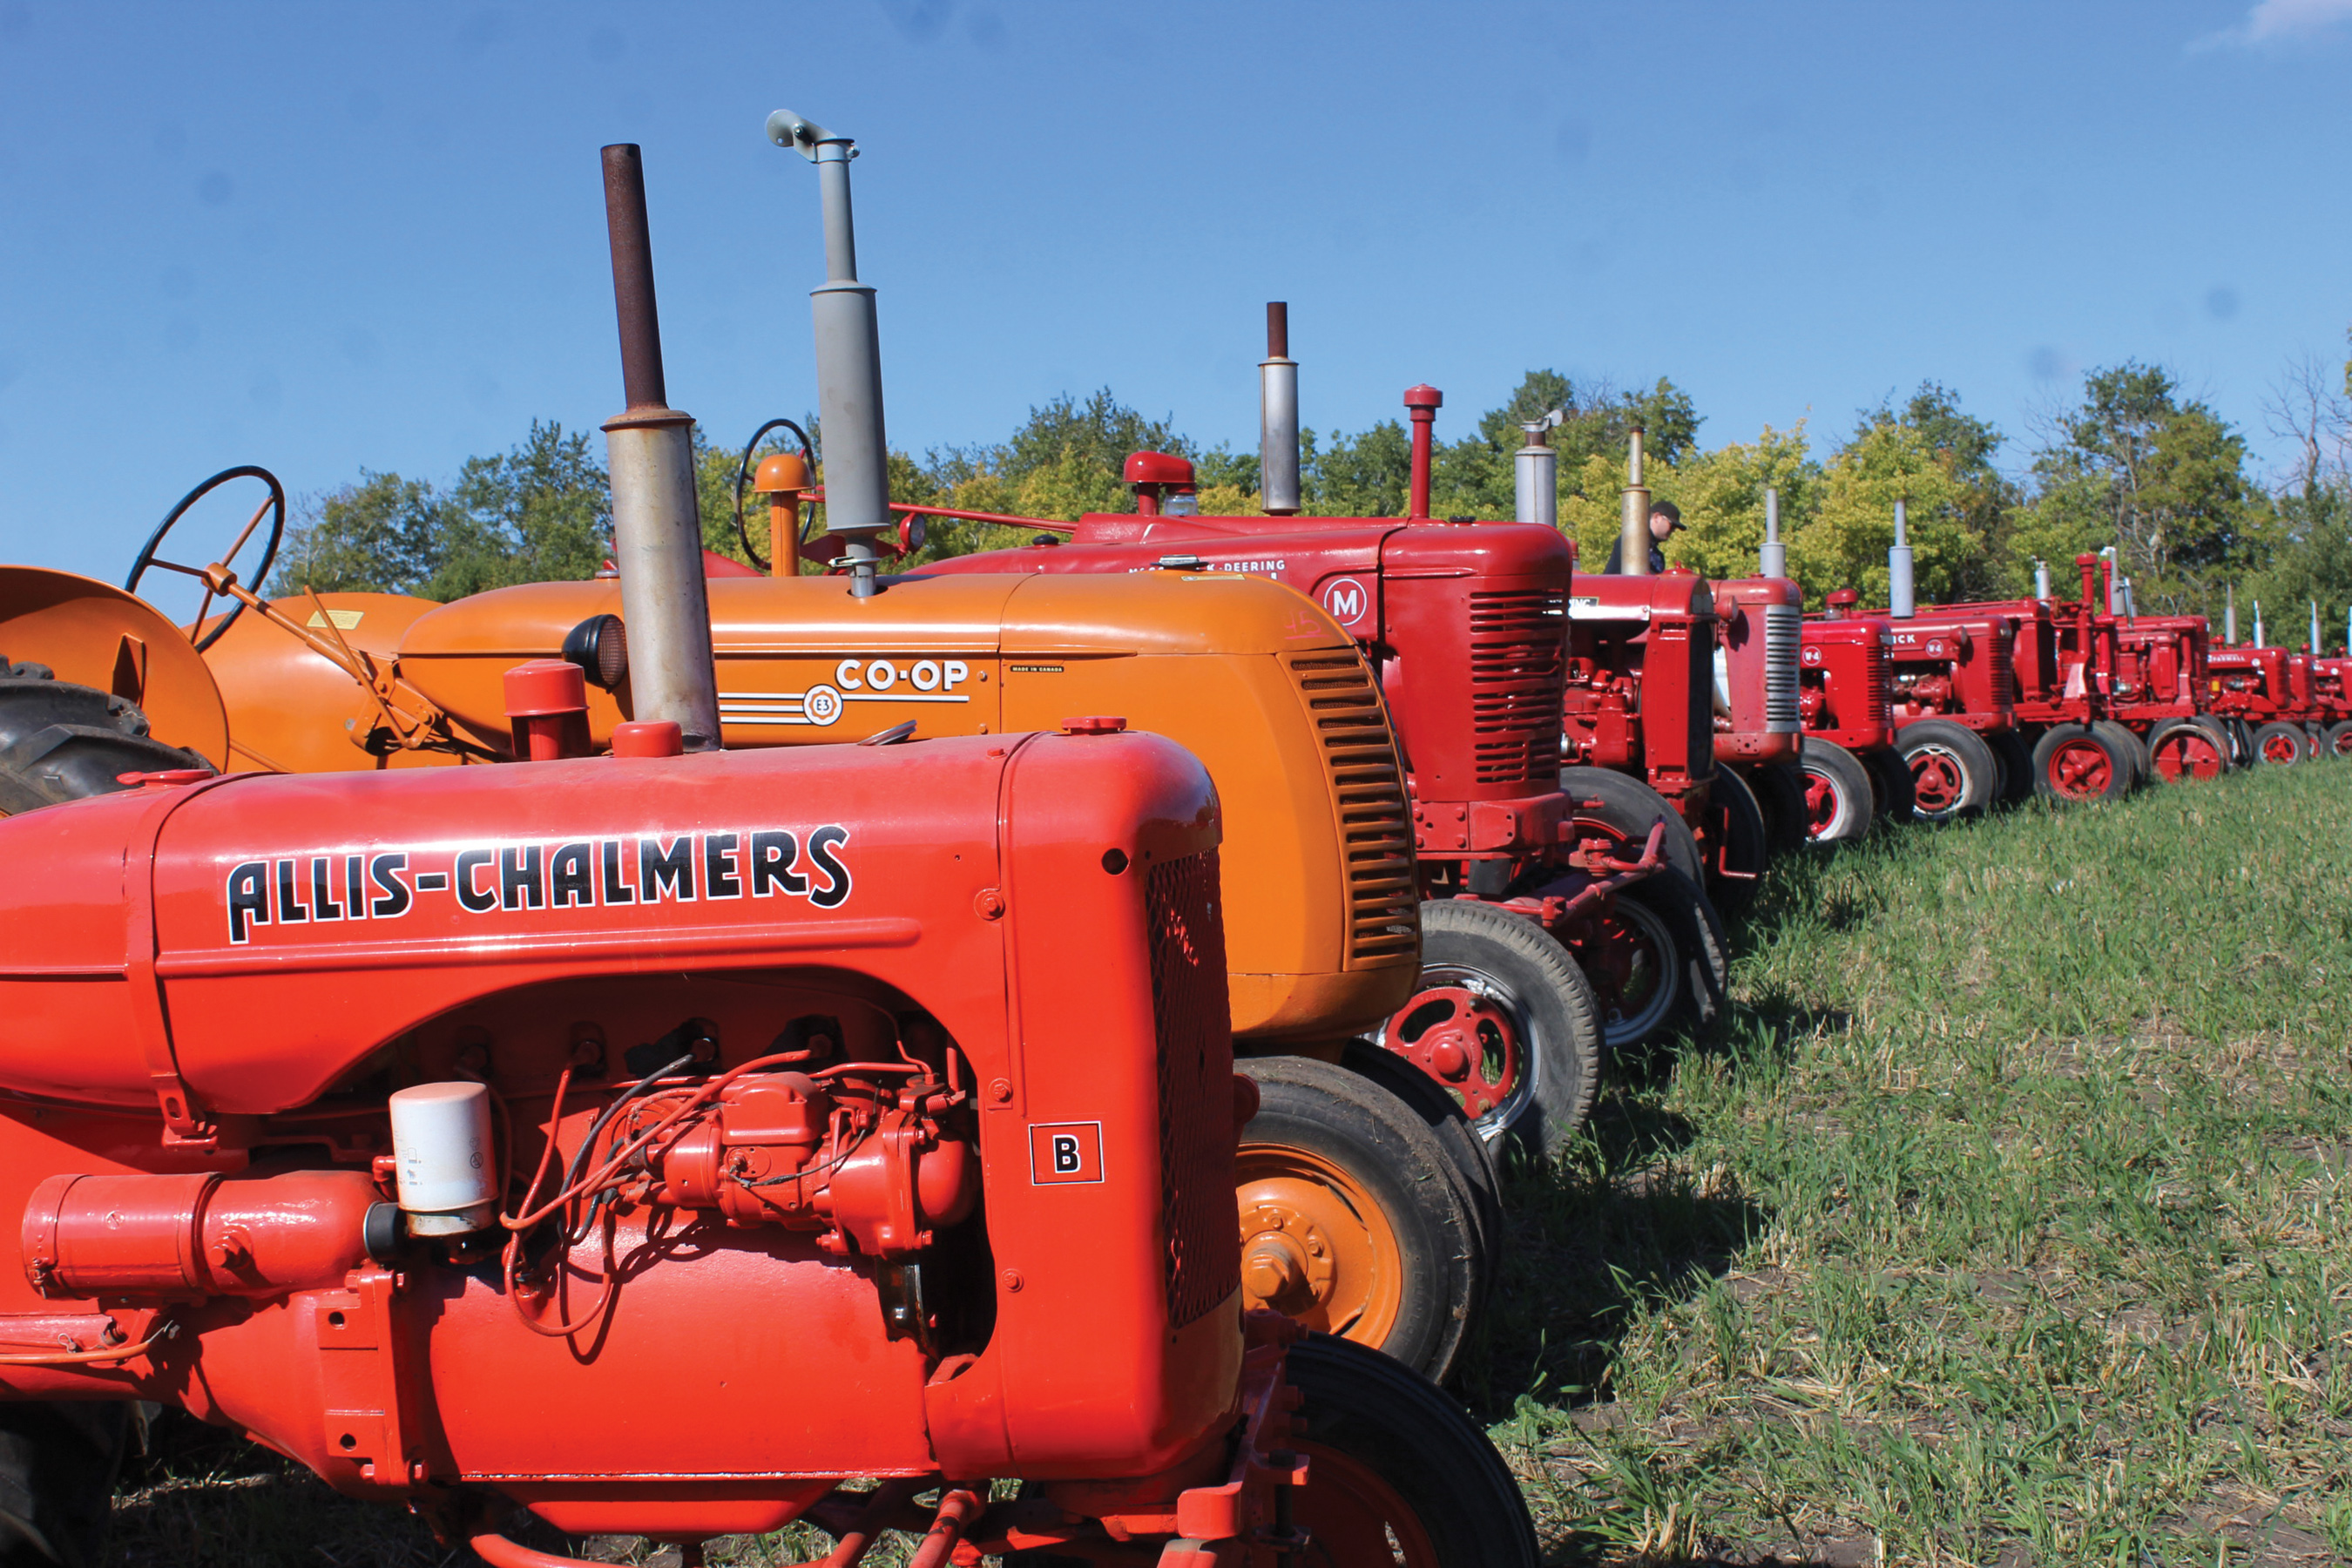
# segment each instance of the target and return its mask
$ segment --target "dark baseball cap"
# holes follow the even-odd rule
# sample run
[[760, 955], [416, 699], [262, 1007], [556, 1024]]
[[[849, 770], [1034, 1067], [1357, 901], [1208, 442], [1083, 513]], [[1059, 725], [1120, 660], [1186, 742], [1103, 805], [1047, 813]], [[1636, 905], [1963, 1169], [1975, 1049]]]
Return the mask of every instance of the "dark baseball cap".
[[1672, 500], [1654, 500], [1650, 509], [1650, 516], [1664, 515], [1669, 521], [1673, 529], [1677, 530], [1684, 526], [1679, 508]]

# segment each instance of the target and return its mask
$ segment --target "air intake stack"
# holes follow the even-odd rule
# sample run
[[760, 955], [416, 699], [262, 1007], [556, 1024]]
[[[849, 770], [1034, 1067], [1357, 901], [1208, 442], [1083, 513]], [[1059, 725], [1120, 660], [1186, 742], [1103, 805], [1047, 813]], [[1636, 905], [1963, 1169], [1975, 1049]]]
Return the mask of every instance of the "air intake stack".
[[1769, 486], [1765, 492], [1765, 535], [1759, 552], [1759, 571], [1761, 575], [1771, 578], [1787, 578], [1786, 549], [1780, 536], [1780, 510], [1777, 488]]
[[1889, 551], [1889, 613], [1891, 618], [1908, 619], [1916, 616], [1913, 548], [1907, 541], [1906, 500], [1898, 497], [1894, 505], [1894, 540]]
[[818, 169], [827, 280], [812, 293], [827, 533], [841, 541], [850, 568], [852, 595], [862, 599], [877, 593], [874, 538], [890, 526], [886, 438], [875, 289], [857, 280], [849, 164], [856, 151], [853, 141], [781, 109], [767, 120], [767, 134], [776, 145], [796, 149]]
[[634, 143], [603, 148], [604, 176], [627, 410], [606, 422], [615, 561], [629, 641], [629, 681], [635, 721], [676, 721], [688, 751], [717, 750], [721, 743], [691, 440], [692, 416], [667, 405], [640, 149]]
[[1267, 515], [1295, 516], [1301, 509], [1298, 365], [1287, 356], [1286, 301], [1266, 304], [1267, 357], [1261, 363], [1261, 502]]
[[1643, 430], [1638, 426], [1630, 431], [1628, 479], [1622, 494], [1621, 537], [1618, 552], [1621, 574], [1651, 575], [1649, 562], [1651, 541], [1649, 521], [1651, 494], [1643, 482]]
[[2047, 604], [2053, 597], [2052, 584], [2048, 566], [2045, 561], [2036, 558], [2033, 563], [2034, 586], [2034, 597], [2038, 601]]
[[1527, 443], [1515, 453], [1516, 521], [1557, 528], [1557, 454], [1546, 439], [1547, 433], [1565, 421], [1565, 409], [1555, 408], [1536, 420], [1522, 423]]
[[2225, 584], [2225, 615], [2224, 639], [2226, 645], [2234, 647], [2238, 641], [2237, 615], [2234, 599], [2234, 584]]

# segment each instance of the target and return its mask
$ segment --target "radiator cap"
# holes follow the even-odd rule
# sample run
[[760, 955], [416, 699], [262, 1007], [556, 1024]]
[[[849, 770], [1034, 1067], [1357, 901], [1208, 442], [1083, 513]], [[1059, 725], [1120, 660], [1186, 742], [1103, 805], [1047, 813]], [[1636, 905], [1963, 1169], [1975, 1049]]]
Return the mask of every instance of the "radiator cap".
[[1128, 721], [1124, 716], [1094, 715], [1066, 718], [1062, 722], [1062, 732], [1070, 735], [1102, 735], [1118, 733], [1126, 731]]

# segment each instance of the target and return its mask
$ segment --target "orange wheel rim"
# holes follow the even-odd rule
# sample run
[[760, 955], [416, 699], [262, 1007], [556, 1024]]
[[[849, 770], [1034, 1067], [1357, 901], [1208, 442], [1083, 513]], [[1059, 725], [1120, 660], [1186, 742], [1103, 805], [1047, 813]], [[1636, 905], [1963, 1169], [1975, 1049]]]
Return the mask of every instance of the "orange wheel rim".
[[1298, 1556], [1303, 1568], [1367, 1568], [1393, 1564], [1400, 1568], [1440, 1568], [1441, 1560], [1421, 1521], [1398, 1492], [1370, 1467], [1323, 1445], [1303, 1441], [1295, 1447], [1309, 1459], [1309, 1479], [1294, 1503], [1294, 1521], [1310, 1531], [1310, 1545]]
[[1403, 1254], [1391, 1220], [1369, 1191], [1345, 1171], [1308, 1151], [1285, 1145], [1245, 1143], [1237, 1152], [1236, 1173], [1245, 1305], [1278, 1310], [1309, 1327], [1379, 1349], [1400, 1317], [1403, 1291]]

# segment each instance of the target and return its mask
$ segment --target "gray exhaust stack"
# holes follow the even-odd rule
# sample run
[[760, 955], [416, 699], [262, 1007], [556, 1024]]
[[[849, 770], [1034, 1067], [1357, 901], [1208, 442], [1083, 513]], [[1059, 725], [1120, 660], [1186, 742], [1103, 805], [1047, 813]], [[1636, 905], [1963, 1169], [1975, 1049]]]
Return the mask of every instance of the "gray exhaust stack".
[[1906, 499], [1897, 498], [1894, 510], [1894, 541], [1889, 552], [1889, 612], [1891, 618], [1907, 619], [1916, 616], [1914, 584], [1914, 552], [1907, 540]]
[[2312, 657], [2319, 657], [2322, 651], [2320, 644], [2320, 621], [2315, 598], [2310, 602], [2310, 628], [2308, 650]]
[[1786, 549], [1780, 537], [1780, 511], [1777, 487], [1768, 487], [1765, 492], [1765, 537], [1759, 551], [1760, 575], [1770, 578], [1784, 578], [1788, 575], [1786, 566]]
[[2227, 646], [2235, 646], [2238, 641], [2237, 614], [2234, 600], [2234, 584], [2225, 584], [2225, 620], [2224, 639]]
[[1557, 528], [1557, 453], [1546, 441], [1547, 433], [1565, 421], [1565, 410], [1555, 408], [1538, 419], [1521, 424], [1527, 443], [1515, 453], [1516, 520]]
[[2127, 621], [2137, 619], [2136, 596], [2132, 581], [2126, 576], [2120, 584], [2120, 595], [2122, 613]]
[[856, 154], [855, 142], [781, 109], [766, 121], [767, 134], [777, 145], [795, 149], [817, 166], [828, 279], [812, 293], [827, 532], [843, 541], [854, 597], [872, 596], [877, 590], [873, 537], [891, 526], [875, 289], [857, 280], [848, 163]]
[[1643, 483], [1643, 430], [1637, 426], [1630, 432], [1628, 480], [1621, 498], [1621, 539], [1618, 552], [1621, 574], [1650, 575], [1649, 552], [1652, 543], [1649, 527], [1650, 494]]
[[2115, 546], [2111, 545], [2102, 549], [2100, 552], [2107, 563], [2106, 581], [2106, 613], [2110, 616], [2118, 616], [2122, 613], [2121, 595], [2121, 578], [2117, 552]]
[[606, 423], [615, 558], [629, 645], [629, 680], [635, 720], [676, 721], [687, 751], [717, 750], [721, 743], [691, 440], [692, 416], [667, 406], [640, 150], [636, 144], [614, 144], [602, 150], [613, 270], [627, 410]]
[[2260, 603], [2258, 599], [2252, 602], [2253, 621], [2252, 633], [2252, 647], [2258, 649], [2265, 647], [2264, 631]]
[[2051, 581], [2047, 563], [2038, 558], [2033, 561], [2034, 575], [2034, 596], [2037, 601], [2047, 603], [2052, 599]]
[[1261, 503], [1268, 515], [1290, 516], [1301, 510], [1300, 449], [1297, 364], [1287, 356], [1286, 301], [1266, 303], [1267, 356], [1261, 363]]

